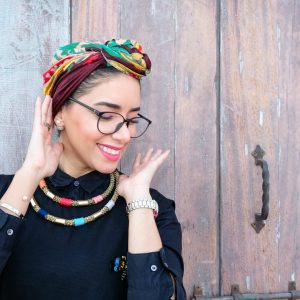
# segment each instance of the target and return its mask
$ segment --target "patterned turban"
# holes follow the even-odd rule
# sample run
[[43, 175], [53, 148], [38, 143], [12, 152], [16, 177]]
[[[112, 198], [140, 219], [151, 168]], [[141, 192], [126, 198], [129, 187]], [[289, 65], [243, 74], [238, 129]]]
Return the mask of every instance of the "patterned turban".
[[44, 95], [50, 95], [53, 100], [53, 117], [57, 114], [63, 104], [75, 91], [79, 86], [92, 72], [98, 68], [114, 67], [114, 68], [139, 80], [144, 76], [150, 73], [151, 67], [151, 62], [148, 56], [143, 50], [141, 45], [133, 40], [113, 39], [103, 44], [96, 42], [76, 42], [59, 47], [54, 56], [51, 67], [43, 74], [44, 84]]

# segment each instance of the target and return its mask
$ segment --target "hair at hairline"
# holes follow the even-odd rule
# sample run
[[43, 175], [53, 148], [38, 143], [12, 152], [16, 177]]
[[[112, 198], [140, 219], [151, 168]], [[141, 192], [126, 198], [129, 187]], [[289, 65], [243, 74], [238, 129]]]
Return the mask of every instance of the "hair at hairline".
[[[84, 95], [88, 94], [91, 90], [100, 84], [106, 82], [111, 79], [121, 75], [125, 73], [120, 71], [113, 67], [108, 67], [106, 68], [99, 68], [93, 71], [79, 86], [74, 92], [71, 97], [77, 98]], [[64, 105], [68, 105], [71, 101], [67, 99], [64, 104]], [[139, 83], [141, 82], [138, 79]]]

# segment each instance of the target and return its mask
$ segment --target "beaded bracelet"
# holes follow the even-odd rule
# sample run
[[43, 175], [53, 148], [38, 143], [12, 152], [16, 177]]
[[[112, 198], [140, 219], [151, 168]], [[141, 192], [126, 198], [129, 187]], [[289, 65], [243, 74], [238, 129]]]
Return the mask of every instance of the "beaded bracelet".
[[11, 212], [12, 212], [20, 218], [24, 218], [24, 215], [17, 209], [9, 204], [5, 203], [0, 203], [0, 207], [4, 207], [5, 208]]
[[141, 200], [130, 202], [128, 203], [126, 207], [126, 211], [128, 214], [132, 211], [139, 208], [148, 208], [153, 210], [154, 215], [155, 219], [158, 215], [158, 210], [159, 210], [157, 202], [153, 199], [149, 200]]

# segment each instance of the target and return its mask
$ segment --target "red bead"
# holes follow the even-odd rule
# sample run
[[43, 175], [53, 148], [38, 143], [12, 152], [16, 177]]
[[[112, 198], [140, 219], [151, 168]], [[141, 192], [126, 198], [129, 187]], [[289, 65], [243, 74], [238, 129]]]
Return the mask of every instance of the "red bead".
[[67, 206], [71, 206], [72, 201], [70, 200], [72, 199], [65, 198], [61, 198], [59, 203], [62, 205]]

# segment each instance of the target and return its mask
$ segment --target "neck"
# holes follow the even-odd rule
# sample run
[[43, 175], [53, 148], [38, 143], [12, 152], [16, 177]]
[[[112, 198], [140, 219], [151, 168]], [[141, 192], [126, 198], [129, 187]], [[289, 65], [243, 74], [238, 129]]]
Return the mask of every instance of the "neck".
[[66, 156], [64, 152], [63, 152], [60, 158], [59, 165], [58, 165], [61, 170], [71, 176], [75, 178], [77, 178], [91, 172], [91, 171], [95, 171], [94, 170], [75, 161], [71, 160], [69, 156]]

